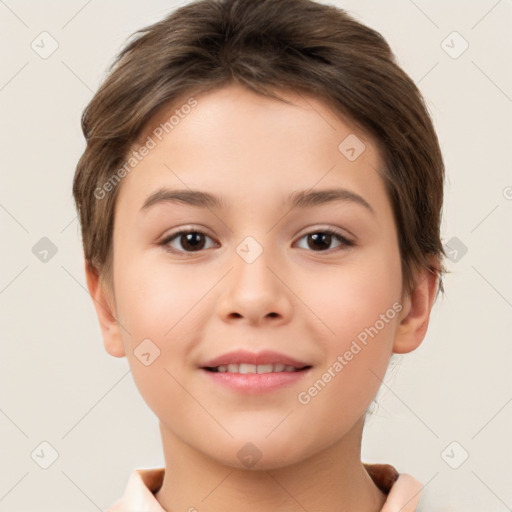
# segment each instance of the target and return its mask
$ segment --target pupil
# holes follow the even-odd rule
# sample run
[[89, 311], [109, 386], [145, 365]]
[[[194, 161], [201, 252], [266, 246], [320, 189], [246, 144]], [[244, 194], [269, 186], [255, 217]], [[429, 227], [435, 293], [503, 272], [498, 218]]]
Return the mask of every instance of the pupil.
[[[310, 235], [310, 240], [312, 240], [317, 243], [319, 242], [320, 243], [320, 248], [323, 249], [328, 249], [330, 245], [332, 235], [331, 235], [327, 233], [315, 233]], [[315, 248], [310, 245], [310, 248]], [[317, 244], [316, 248], [318, 248], [319, 247]]]

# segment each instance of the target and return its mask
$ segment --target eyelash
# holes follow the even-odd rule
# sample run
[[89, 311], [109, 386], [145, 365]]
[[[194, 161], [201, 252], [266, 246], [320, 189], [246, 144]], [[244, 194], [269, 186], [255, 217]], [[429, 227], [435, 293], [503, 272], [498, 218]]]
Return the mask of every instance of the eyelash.
[[[190, 254], [199, 253], [207, 249], [203, 249], [196, 251], [187, 251], [177, 250], [169, 246], [169, 243], [182, 235], [194, 233], [204, 235], [209, 238], [213, 239], [206, 233], [200, 229], [186, 228], [171, 234], [164, 239], [158, 245], [162, 246], [169, 252], [175, 254]], [[316, 229], [318, 230], [311, 231], [301, 236], [298, 240], [301, 240], [309, 235], [320, 233], [334, 236], [339, 241], [341, 242], [341, 245], [333, 249], [329, 249], [320, 251], [310, 251], [316, 253], [331, 253], [337, 249], [342, 250], [344, 246], [345, 248], [355, 246], [354, 242], [348, 239], [340, 233], [331, 229]]]

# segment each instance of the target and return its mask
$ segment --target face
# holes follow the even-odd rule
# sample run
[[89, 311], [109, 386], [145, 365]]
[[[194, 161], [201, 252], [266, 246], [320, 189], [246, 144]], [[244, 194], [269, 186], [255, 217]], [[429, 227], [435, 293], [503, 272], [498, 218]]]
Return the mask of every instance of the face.
[[[161, 140], [148, 132], [157, 143], [122, 182], [115, 211], [113, 274], [116, 318], [123, 327], [119, 336], [138, 388], [167, 435], [224, 464], [241, 467], [240, 448], [262, 455], [258, 468], [271, 468], [300, 461], [341, 440], [365, 413], [385, 373], [401, 316], [402, 277], [397, 235], [390, 204], [379, 172], [379, 155], [373, 141], [341, 120], [316, 98], [285, 94], [291, 105], [258, 96], [244, 88], [235, 85], [195, 96], [197, 102]], [[170, 117], [166, 111], [155, 124]]]

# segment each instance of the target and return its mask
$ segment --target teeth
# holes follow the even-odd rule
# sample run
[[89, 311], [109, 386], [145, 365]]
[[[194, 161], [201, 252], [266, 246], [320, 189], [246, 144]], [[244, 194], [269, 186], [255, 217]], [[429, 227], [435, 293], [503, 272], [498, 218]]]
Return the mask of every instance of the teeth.
[[266, 364], [264, 365], [258, 365], [257, 368], [257, 372], [258, 374], [269, 373], [273, 372], [274, 368], [272, 364]]
[[232, 363], [227, 365], [221, 365], [216, 367], [216, 371], [220, 373], [260, 374], [269, 373], [292, 372], [299, 371], [294, 366], [281, 364], [267, 364], [257, 365], [245, 363], [237, 364]]
[[249, 373], [253, 374], [257, 373], [257, 366], [252, 364], [247, 364], [243, 363], [239, 365], [239, 367], [238, 372], [242, 374], [249, 374]]

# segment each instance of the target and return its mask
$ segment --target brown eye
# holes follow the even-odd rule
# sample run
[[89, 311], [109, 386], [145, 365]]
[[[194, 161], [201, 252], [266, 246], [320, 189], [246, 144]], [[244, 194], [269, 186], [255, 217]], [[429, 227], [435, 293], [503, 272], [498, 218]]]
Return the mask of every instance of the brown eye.
[[207, 239], [212, 239], [202, 231], [192, 230], [182, 230], [167, 237], [161, 244], [168, 247], [171, 252], [197, 252], [206, 248]]
[[331, 245], [336, 239], [339, 243], [333, 248], [335, 249], [341, 246], [351, 246], [355, 244], [340, 234], [330, 230], [319, 230], [319, 231], [308, 233], [300, 239], [306, 239], [306, 243], [307, 247], [302, 247], [304, 248], [313, 250], [315, 252], [323, 252], [331, 249]]

